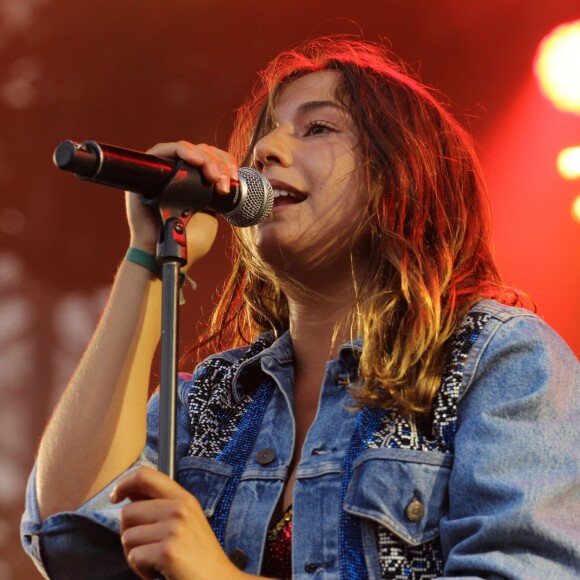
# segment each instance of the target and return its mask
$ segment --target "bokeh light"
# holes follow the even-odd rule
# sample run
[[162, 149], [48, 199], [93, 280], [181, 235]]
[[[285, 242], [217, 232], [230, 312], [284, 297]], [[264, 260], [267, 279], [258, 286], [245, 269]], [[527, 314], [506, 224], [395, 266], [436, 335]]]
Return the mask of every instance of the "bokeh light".
[[580, 146], [575, 147], [569, 147], [562, 150], [559, 154], [557, 160], [557, 165], [560, 175], [566, 179], [575, 179], [580, 178]]
[[580, 223], [580, 195], [578, 195], [574, 201], [572, 205], [571, 212], [573, 219], [579, 223]]
[[572, 22], [565, 23], [557, 27], [542, 40], [538, 48], [534, 66], [536, 75], [542, 91], [547, 98], [560, 110], [580, 115], [580, 19]]

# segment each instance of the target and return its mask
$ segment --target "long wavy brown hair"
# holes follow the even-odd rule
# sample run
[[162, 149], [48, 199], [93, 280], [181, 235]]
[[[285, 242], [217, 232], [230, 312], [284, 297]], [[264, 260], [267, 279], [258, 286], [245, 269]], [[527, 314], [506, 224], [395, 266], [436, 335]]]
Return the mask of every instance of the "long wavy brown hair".
[[[311, 41], [279, 55], [261, 74], [248, 101], [239, 109], [229, 148], [241, 164], [252, 165], [252, 151], [259, 137], [268, 132], [277, 95], [294, 79], [315, 71], [332, 70], [340, 72], [336, 98], [347, 106], [360, 137], [358, 149], [368, 197], [372, 263], [350, 317], [352, 332], [363, 339], [359, 384], [354, 392], [358, 405], [397, 406], [402, 413], [428, 414], [439, 385], [453, 334], [472, 305], [486, 296], [514, 304], [520, 302], [520, 295], [504, 286], [492, 255], [490, 239], [490, 217], [485, 184], [471, 138], [450, 113], [439, 95], [419, 82], [407, 68], [382, 45], [348, 38], [324, 38]], [[278, 334], [289, 328], [288, 302], [272, 271], [259, 258], [243, 236], [234, 231], [232, 246], [233, 270], [222, 291], [204, 339], [196, 346], [196, 352], [211, 352], [250, 343], [259, 334], [268, 330]]]

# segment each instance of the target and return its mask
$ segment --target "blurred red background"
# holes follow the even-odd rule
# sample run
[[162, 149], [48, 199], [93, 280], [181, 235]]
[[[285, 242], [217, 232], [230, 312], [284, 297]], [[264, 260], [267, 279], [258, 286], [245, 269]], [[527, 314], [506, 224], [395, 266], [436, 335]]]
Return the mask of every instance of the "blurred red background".
[[[556, 173], [556, 156], [562, 148], [580, 144], [580, 117], [555, 110], [537, 88], [531, 65], [539, 42], [556, 24], [580, 18], [578, 0], [525, 0], [466, 2], [462, 0], [349, 2], [333, 0], [279, 2], [198, 0], [66, 2], [62, 0], [0, 0], [0, 578], [11, 580], [38, 577], [20, 548], [17, 533], [25, 482], [43, 426], [94, 327], [114, 272], [128, 245], [122, 193], [79, 181], [53, 167], [51, 154], [59, 141], [90, 139], [143, 150], [160, 141], [183, 139], [226, 146], [234, 109], [251, 87], [255, 73], [276, 53], [308, 37], [331, 33], [361, 34], [372, 41], [384, 36], [429, 86], [435, 86], [450, 98], [453, 109], [476, 136], [491, 190], [497, 256], [508, 283], [526, 290], [537, 303], [540, 314], [562, 335], [577, 355], [580, 351], [580, 225], [569, 215], [572, 202], [580, 192], [580, 180], [566, 181]], [[196, 325], [208, 316], [215, 292], [227, 272], [225, 223], [219, 243], [194, 271], [199, 290], [187, 294], [187, 305], [181, 310], [181, 342], [187, 344], [194, 338]]]

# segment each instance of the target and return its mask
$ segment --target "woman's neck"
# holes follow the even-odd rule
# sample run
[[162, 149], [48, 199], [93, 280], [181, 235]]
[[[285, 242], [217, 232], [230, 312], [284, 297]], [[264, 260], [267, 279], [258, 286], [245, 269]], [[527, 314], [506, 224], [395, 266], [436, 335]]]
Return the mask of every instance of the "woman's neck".
[[337, 262], [311, 272], [304, 268], [293, 275], [288, 272], [277, 272], [279, 284], [288, 301], [290, 330], [293, 345], [295, 372], [298, 377], [303, 371], [308, 374], [324, 372], [326, 362], [337, 357], [339, 347], [353, 337], [351, 335], [352, 320], [351, 313], [368, 272], [368, 252], [357, 252], [357, 256], [346, 263]]
[[324, 371], [326, 361], [336, 358], [338, 348], [345, 342], [351, 338], [350, 333], [349, 313], [355, 301], [354, 289], [351, 281], [348, 287], [337, 287], [330, 292], [316, 297], [299, 295], [288, 295], [290, 320], [290, 327], [294, 356], [295, 371], [297, 375], [319, 373]]

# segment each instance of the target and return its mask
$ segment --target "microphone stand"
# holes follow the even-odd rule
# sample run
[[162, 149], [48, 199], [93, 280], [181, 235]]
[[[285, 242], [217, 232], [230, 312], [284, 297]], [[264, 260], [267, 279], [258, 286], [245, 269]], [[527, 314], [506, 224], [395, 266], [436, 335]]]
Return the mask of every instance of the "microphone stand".
[[[160, 227], [157, 248], [157, 259], [162, 265], [162, 310], [161, 333], [160, 389], [158, 460], [158, 470], [175, 480], [176, 399], [177, 391], [178, 311], [180, 283], [180, 267], [187, 264], [187, 252], [185, 223], [180, 218], [173, 216], [167, 218]], [[191, 214], [185, 210], [180, 216], [187, 219]]]

